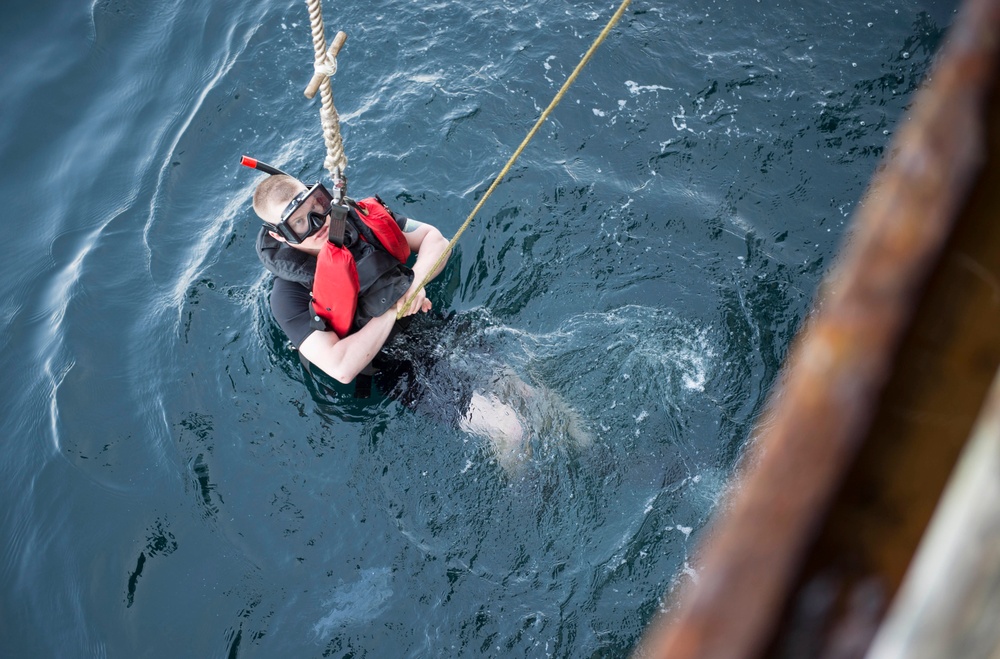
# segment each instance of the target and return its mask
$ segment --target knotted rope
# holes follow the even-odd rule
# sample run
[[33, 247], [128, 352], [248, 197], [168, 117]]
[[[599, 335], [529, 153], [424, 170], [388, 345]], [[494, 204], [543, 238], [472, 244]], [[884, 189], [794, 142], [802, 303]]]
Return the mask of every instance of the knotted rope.
[[315, 56], [314, 63], [314, 75], [305, 92], [306, 97], [312, 99], [319, 88], [322, 102], [320, 114], [324, 140], [327, 150], [324, 165], [334, 180], [346, 169], [347, 160], [341, 139], [339, 117], [333, 103], [333, 96], [330, 78], [336, 71], [336, 56], [346, 40], [347, 34], [339, 31], [328, 51], [322, 16], [321, 0], [306, 0], [311, 26]]
[[444, 262], [459, 239], [483, 205], [505, 176], [544, 122], [562, 99], [568, 89], [576, 79], [581, 71], [624, 13], [631, 0], [623, 0], [620, 6], [591, 46], [521, 143], [507, 163], [496, 177], [482, 198], [474, 208], [449, 243], [447, 248], [439, 258], [415, 292], [404, 303], [397, 314], [397, 318], [402, 317], [403, 310], [407, 309], [420, 289], [424, 288]]

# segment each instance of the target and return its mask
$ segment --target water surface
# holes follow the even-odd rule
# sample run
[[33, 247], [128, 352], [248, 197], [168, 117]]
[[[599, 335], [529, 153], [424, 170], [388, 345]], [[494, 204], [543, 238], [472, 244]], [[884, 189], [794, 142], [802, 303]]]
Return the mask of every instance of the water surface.
[[[697, 578], [688, 561], [865, 186], [953, 18], [953, 3], [895, 0], [876, 7], [856, 1], [635, 3], [464, 237], [446, 271], [430, 289], [436, 312], [419, 320], [409, 350], [436, 358], [421, 375], [435, 395], [419, 413], [382, 394], [363, 402], [325, 391], [306, 376], [266, 308], [269, 281], [253, 255], [252, 189], [259, 177], [237, 164], [245, 152], [310, 180], [324, 176], [317, 107], [302, 97], [313, 57], [304, 2], [200, 3], [106, 1], [13, 6], [3, 9], [0, 148], [7, 169], [2, 191], [10, 219], [0, 311], [5, 400], [0, 621], [4, 657], [624, 656], [675, 579]], [[446, 2], [327, 5], [328, 27], [350, 33], [334, 83], [354, 196], [378, 192], [397, 210], [453, 234], [614, 10], [607, 3]], [[484, 441], [444, 421], [465, 381], [458, 373], [477, 374], [501, 389], [516, 376], [546, 395], [518, 403], [532, 430], [527, 453], [511, 470]], [[592, 441], [575, 441], [573, 419]]]

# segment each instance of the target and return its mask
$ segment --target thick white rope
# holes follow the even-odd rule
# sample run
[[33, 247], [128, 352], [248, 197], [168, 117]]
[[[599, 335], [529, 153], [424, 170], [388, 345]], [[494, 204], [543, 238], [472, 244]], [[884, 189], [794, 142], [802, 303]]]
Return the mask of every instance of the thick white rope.
[[314, 65], [315, 74], [305, 93], [310, 99], [314, 95], [317, 80], [322, 102], [320, 114], [324, 140], [327, 150], [327, 154], [324, 165], [332, 178], [338, 178], [337, 174], [346, 170], [347, 163], [340, 132], [339, 116], [334, 106], [330, 76], [336, 72], [336, 53], [346, 38], [346, 34], [340, 33], [328, 52], [322, 16], [321, 0], [306, 0], [311, 26], [315, 56]]

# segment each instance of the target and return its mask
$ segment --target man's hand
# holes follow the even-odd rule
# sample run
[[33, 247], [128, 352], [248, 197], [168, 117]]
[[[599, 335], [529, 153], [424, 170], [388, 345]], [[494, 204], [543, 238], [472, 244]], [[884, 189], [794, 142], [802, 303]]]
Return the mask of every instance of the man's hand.
[[[417, 258], [412, 267], [414, 279], [410, 287], [398, 304], [401, 307], [405, 301], [414, 296], [412, 301], [400, 317], [409, 316], [421, 311], [427, 313], [432, 307], [432, 303], [426, 296], [426, 292], [421, 288], [417, 289], [428, 277], [429, 271], [447, 249], [448, 243], [437, 228], [429, 224], [424, 224], [411, 219], [407, 223], [404, 235], [411, 250], [417, 253]], [[442, 262], [432, 276], [436, 276], [444, 266]]]
[[[420, 311], [427, 313], [432, 307], [432, 303], [426, 296], [426, 291], [421, 287], [416, 293], [412, 301], [407, 307], [398, 317], [403, 317], [412, 315]], [[397, 309], [401, 308], [414, 292], [414, 288], [421, 283], [415, 279], [409, 290], [401, 297], [396, 306]]]

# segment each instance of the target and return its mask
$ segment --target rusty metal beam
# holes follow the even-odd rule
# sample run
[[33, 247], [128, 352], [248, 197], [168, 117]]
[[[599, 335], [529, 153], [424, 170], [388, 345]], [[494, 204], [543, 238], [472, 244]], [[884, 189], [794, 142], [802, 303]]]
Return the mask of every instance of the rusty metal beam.
[[1000, 119], [996, 95], [1000, 46], [1000, 1], [968, 0], [963, 6], [932, 71], [857, 212], [849, 236], [797, 339], [740, 470], [698, 553], [699, 580], [685, 583], [670, 598], [666, 613], [652, 623], [635, 656], [677, 659], [778, 656], [839, 657], [862, 656], [911, 558], [1000, 361]]

